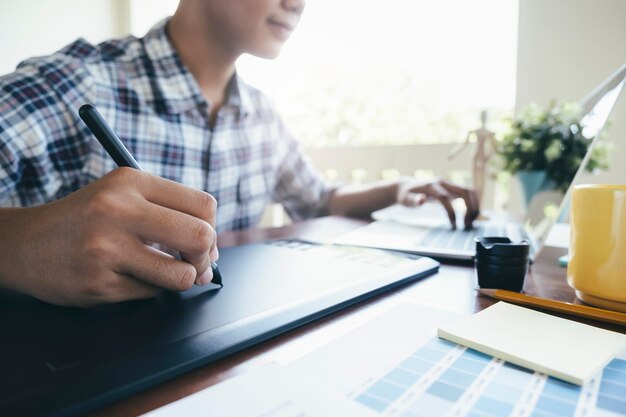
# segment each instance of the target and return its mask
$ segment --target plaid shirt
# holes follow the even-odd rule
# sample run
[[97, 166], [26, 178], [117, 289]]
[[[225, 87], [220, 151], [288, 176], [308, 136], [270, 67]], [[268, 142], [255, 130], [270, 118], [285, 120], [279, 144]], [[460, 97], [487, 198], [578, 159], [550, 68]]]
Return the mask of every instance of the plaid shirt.
[[225, 100], [213, 128], [209, 128], [209, 104], [204, 98], [192, 75], [180, 60], [168, 38], [165, 20], [159, 23], [142, 38], [129, 37], [105, 42], [95, 46], [80, 39], [51, 56], [30, 59], [20, 64], [15, 72], [0, 78], [0, 207], [34, 206], [62, 198], [115, 168], [114, 163], [78, 117], [77, 110], [84, 103], [93, 103], [146, 171], [211, 193], [218, 200], [217, 231], [244, 229], [256, 225], [270, 199], [281, 203], [294, 220], [321, 215], [326, 208], [330, 189], [303, 154], [300, 146], [290, 134], [267, 98], [235, 75], [230, 82]]

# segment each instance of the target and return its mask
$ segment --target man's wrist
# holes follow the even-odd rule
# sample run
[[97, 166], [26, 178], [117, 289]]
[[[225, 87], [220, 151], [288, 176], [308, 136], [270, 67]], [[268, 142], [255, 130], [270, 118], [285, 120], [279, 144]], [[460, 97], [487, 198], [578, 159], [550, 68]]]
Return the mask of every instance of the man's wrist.
[[403, 177], [401, 177], [396, 180], [394, 184], [394, 194], [396, 202], [400, 201], [399, 199], [401, 192], [401, 191], [406, 183], [407, 183], [407, 179]]

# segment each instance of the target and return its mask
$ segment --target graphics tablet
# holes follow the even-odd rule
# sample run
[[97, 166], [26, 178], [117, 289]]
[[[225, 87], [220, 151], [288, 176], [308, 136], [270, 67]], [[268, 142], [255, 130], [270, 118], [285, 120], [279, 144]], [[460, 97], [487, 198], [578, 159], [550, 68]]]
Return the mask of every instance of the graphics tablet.
[[124, 303], [85, 309], [52, 306], [21, 295], [0, 293], [0, 327], [2, 334], [0, 361], [2, 376], [0, 383], [0, 415], [75, 415], [104, 405], [284, 332], [401, 284], [437, 272], [438, 262], [420, 256], [360, 248], [321, 245], [292, 240], [280, 240], [221, 249], [219, 264], [224, 280], [223, 289], [213, 286], [195, 287], [183, 293], [165, 293], [156, 299]]

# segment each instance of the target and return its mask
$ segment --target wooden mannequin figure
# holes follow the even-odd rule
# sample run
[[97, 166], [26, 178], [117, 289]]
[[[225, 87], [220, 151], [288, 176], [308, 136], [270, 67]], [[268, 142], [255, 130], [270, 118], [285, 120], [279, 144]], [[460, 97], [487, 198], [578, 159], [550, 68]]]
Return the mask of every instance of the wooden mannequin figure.
[[459, 154], [472, 141], [472, 137], [476, 137], [476, 150], [473, 158], [472, 175], [473, 187], [478, 197], [481, 206], [483, 202], [484, 187], [485, 183], [487, 162], [492, 158], [496, 150], [495, 134], [486, 128], [487, 117], [487, 113], [484, 109], [481, 113], [481, 124], [480, 128], [473, 130], [468, 133], [464, 142], [459, 144], [452, 149], [447, 157], [450, 161]]

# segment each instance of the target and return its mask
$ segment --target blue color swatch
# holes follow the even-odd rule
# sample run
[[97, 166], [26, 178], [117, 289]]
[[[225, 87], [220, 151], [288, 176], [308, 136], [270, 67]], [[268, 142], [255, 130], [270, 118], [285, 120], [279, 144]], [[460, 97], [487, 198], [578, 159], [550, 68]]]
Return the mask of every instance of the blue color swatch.
[[[401, 417], [424, 417], [447, 414], [463, 396], [467, 389], [472, 385], [493, 359], [489, 356], [468, 348], [457, 358], [426, 389], [422, 394], [415, 398], [404, 412]], [[367, 389], [354, 399], [372, 410], [382, 413], [395, 401], [408, 391], [428, 373], [458, 345], [435, 338], [405, 359], [381, 378], [369, 385]], [[467, 412], [466, 417], [497, 417], [510, 415], [522, 398], [528, 385], [533, 379], [534, 372], [505, 362], [501, 367], [493, 369], [480, 395]], [[582, 391], [581, 387], [548, 376], [535, 405], [530, 417], [567, 417], [574, 416]], [[614, 359], [602, 372], [596, 407], [626, 417], [626, 360]]]

